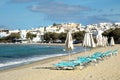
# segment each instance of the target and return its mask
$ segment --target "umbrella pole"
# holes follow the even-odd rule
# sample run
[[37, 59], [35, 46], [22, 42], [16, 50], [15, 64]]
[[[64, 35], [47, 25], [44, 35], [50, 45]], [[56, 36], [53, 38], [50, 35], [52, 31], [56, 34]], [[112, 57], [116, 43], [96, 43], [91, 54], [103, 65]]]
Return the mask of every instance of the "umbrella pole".
[[70, 57], [71, 51], [69, 49], [69, 60], [70, 62]]
[[86, 45], [85, 47], [85, 56], [86, 54]]

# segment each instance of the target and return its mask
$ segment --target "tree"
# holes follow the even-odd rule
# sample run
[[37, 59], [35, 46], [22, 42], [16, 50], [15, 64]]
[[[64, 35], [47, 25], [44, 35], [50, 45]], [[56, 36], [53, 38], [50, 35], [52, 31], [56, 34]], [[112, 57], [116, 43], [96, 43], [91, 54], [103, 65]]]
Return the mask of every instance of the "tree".
[[57, 33], [51, 33], [50, 36], [53, 41], [54, 43], [56, 39], [57, 41], [59, 34]]
[[53, 26], [56, 26], [58, 24], [54, 23], [53, 22]]
[[116, 28], [114, 29], [110, 29], [106, 31], [104, 31], [102, 35], [105, 36], [109, 37], [107, 38], [114, 37], [115, 43], [120, 43], [120, 28]]
[[0, 42], [11, 42], [11, 40], [8, 40], [7, 37], [2, 37], [1, 39], [0, 37]]
[[83, 40], [85, 32], [84, 31], [81, 31], [73, 33], [73, 39], [77, 40], [75, 41], [80, 41], [81, 42]]
[[20, 33], [12, 33], [8, 36], [7, 37], [6, 39], [8, 40], [19, 39], [20, 37]]
[[110, 34], [112, 36], [113, 36], [116, 43], [120, 43], [120, 28], [117, 28], [113, 30]]
[[58, 39], [62, 41], [64, 44], [67, 34], [68, 33], [60, 33], [58, 37]]
[[110, 28], [112, 29], [107, 30], [102, 33], [103, 36], [111, 37], [112, 35], [112, 33], [111, 32], [115, 29]]
[[117, 28], [111, 32], [113, 36], [114, 35], [116, 38], [120, 38], [120, 28]]
[[26, 34], [26, 38], [29, 39], [30, 37], [31, 41], [35, 36], [36, 38], [36, 34], [33, 34], [29, 32]]
[[53, 23], [53, 26], [58, 26], [62, 24]]
[[48, 32], [44, 34], [44, 38], [45, 42], [50, 42], [51, 38], [50, 36], [51, 32]]
[[44, 34], [44, 38], [46, 42], [51, 42], [49, 41], [55, 42], [56, 39], [57, 41], [59, 34], [57, 33], [48, 32]]

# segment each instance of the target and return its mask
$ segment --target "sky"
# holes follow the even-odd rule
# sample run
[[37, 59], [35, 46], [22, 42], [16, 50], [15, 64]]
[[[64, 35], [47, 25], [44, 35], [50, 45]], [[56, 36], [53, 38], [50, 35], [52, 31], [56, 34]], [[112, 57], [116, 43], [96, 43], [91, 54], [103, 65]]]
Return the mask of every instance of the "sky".
[[91, 24], [95, 24], [103, 22], [120, 22], [120, 4], [119, 6], [120, 0], [0, 0], [0, 28], [13, 29], [28, 29], [51, 25], [54, 23], [59, 23], [57, 24], [64, 23], [71, 23], [69, 22], [79, 23], [83, 25]]

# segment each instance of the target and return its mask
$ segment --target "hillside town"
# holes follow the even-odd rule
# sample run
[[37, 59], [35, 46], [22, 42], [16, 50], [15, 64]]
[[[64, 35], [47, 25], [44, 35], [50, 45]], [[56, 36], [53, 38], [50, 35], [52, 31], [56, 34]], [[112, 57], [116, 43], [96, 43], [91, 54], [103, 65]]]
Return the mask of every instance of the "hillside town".
[[[20, 34], [20, 38], [18, 39], [14, 39], [21, 42], [22, 43], [42, 43], [44, 41], [44, 37], [43, 39], [44, 34], [48, 32], [57, 33], [65, 33], [69, 30], [71, 30], [72, 33], [76, 32], [89, 30], [94, 36], [99, 35], [97, 34], [101, 34], [105, 31], [111, 28], [120, 28], [120, 22], [115, 22], [117, 23], [105, 23], [93, 24], [84, 26], [84, 25], [76, 23], [66, 23], [58, 24], [54, 23], [54, 24], [47, 27], [31, 28], [33, 29], [25, 30], [10, 30], [1, 28], [0, 31], [0, 38], [8, 36], [12, 33], [18, 33]], [[27, 38], [27, 33], [35, 34], [36, 35], [33, 39]]]

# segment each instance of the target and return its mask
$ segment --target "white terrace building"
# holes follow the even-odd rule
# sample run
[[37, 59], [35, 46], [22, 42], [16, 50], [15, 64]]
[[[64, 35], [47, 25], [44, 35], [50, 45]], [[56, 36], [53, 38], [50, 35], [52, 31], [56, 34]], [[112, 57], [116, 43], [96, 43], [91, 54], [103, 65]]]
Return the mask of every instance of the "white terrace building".
[[110, 28], [114, 28], [113, 24], [111, 23], [99, 23], [98, 28], [104, 31], [110, 29]]
[[9, 30], [4, 29], [0, 29], [0, 38], [5, 37], [9, 35]]
[[20, 30], [20, 35], [22, 40], [26, 40], [27, 30]]
[[120, 22], [113, 23], [115, 24], [115, 27], [120, 28]]

